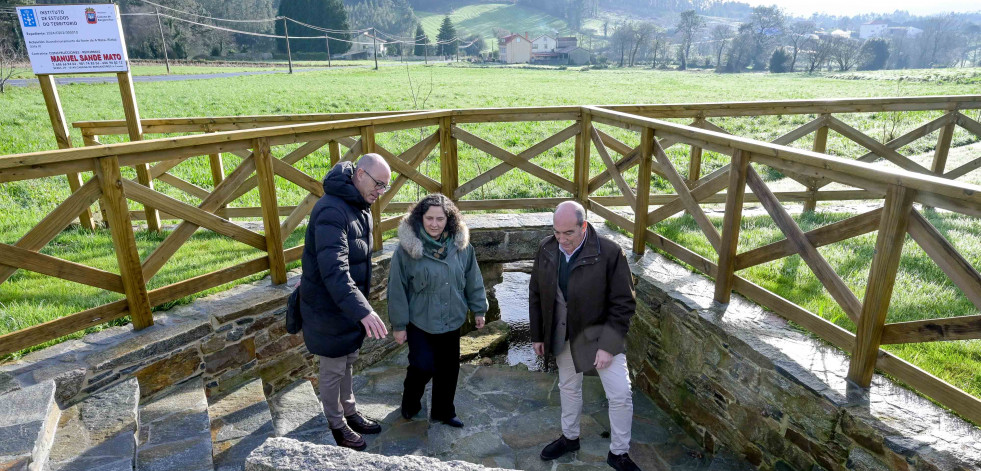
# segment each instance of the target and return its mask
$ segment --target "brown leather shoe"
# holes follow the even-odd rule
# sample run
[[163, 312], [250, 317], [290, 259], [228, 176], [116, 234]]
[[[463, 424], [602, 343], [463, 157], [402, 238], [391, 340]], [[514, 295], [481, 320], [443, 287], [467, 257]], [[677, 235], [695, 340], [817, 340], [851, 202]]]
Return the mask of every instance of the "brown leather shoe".
[[350, 428], [356, 432], [362, 434], [377, 434], [381, 432], [381, 426], [375, 421], [366, 417], [359, 412], [349, 416], [345, 416], [346, 421]]
[[357, 451], [361, 451], [367, 448], [367, 444], [362, 436], [350, 428], [350, 427], [346, 425], [337, 429], [331, 429], [332, 434], [338, 446], [350, 448]]

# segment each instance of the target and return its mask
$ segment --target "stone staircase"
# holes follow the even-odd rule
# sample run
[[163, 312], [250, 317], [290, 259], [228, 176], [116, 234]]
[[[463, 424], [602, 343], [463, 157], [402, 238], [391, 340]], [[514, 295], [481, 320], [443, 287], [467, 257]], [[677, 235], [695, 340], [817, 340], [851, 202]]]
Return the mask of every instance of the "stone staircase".
[[[271, 437], [284, 437], [317, 445], [335, 445], [312, 383], [302, 379], [267, 397], [260, 379], [254, 379], [220, 395], [207, 397], [205, 384], [198, 376], [142, 398], [138, 382], [134, 378], [99, 391], [61, 411], [56, 403], [53, 383], [46, 382], [0, 396], [0, 470], [101, 471], [227, 471], [244, 469], [247, 456]], [[366, 436], [369, 453], [385, 456], [422, 455], [446, 461], [460, 460], [488, 467], [539, 470], [604, 470], [609, 437], [605, 400], [599, 378], [587, 377], [584, 384], [584, 408], [581, 451], [552, 462], [543, 462], [538, 455], [543, 446], [558, 436], [560, 411], [556, 375], [529, 371], [524, 367], [463, 365], [456, 403], [459, 416], [468, 426], [458, 429], [428, 422], [426, 408], [412, 421], [400, 416], [399, 404], [407, 359], [405, 348], [355, 377], [355, 390], [360, 412], [383, 423], [383, 433]], [[644, 470], [749, 469], [748, 465], [724, 451], [707, 457], [701, 448], [644, 395], [635, 394], [632, 455]]]

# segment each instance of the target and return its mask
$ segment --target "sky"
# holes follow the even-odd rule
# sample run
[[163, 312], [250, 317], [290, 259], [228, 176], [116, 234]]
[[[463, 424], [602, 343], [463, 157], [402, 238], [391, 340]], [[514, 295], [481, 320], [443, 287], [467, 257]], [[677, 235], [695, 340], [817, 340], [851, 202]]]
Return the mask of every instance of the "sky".
[[815, 12], [825, 13], [842, 16], [849, 16], [866, 13], [890, 13], [896, 10], [905, 10], [914, 15], [929, 15], [948, 11], [959, 12], [981, 11], [981, 1], [975, 0], [931, 0], [927, 1], [919, 0], [823, 0], [816, 2], [793, 0], [741, 0], [754, 6], [759, 5], [777, 5], [789, 13], [796, 16], [809, 16]]

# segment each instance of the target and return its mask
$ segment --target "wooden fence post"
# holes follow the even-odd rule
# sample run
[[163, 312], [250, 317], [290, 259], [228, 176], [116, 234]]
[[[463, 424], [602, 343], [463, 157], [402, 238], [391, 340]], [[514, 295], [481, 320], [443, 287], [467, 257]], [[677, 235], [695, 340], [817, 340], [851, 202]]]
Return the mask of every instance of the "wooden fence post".
[[[373, 245], [373, 250], [376, 251], [383, 249], [383, 233], [381, 230], [381, 218], [383, 208], [377, 202], [371, 206], [371, 210], [373, 225], [372, 233]], [[362, 155], [376, 152], [375, 137], [375, 131], [373, 126], [365, 126], [361, 128], [361, 147]]]
[[590, 151], [591, 141], [590, 137], [592, 132], [591, 116], [589, 111], [585, 107], [581, 108], [580, 124], [581, 128], [579, 134], [576, 135], [575, 148], [574, 178], [576, 187], [576, 193], [574, 196], [584, 207], [588, 208], [589, 187]]
[[871, 266], [861, 313], [857, 326], [855, 347], [849, 368], [848, 379], [864, 388], [870, 387], [886, 317], [890, 303], [913, 201], [914, 192], [903, 187], [893, 185], [888, 188], [878, 231], [874, 255]]
[[[121, 95], [130, 141], [143, 141], [143, 134], [138, 107], [132, 80], [132, 76], [130, 72], [117, 73], [117, 79]], [[159, 214], [154, 208], [144, 205], [147, 226], [150, 231], [159, 232], [161, 227]], [[136, 170], [139, 183], [149, 188], [154, 188], [150, 176], [148, 163], [133, 165]]]
[[734, 281], [735, 261], [738, 250], [738, 242], [746, 183], [747, 173], [749, 169], [750, 155], [743, 151], [738, 150], [734, 152], [731, 162], [724, 217], [714, 298], [716, 302], [725, 303], [729, 302]]
[[286, 267], [275, 182], [275, 174], [273, 168], [272, 156], [268, 140], [264, 138], [252, 140], [253, 153], [255, 162], [265, 234], [267, 252], [269, 260], [271, 280], [273, 284], [282, 284], [287, 281]]
[[[689, 173], [687, 183], [690, 189], [700, 178], [701, 174], [701, 162], [703, 149], [700, 147], [692, 145], [690, 152]], [[705, 121], [704, 117], [699, 116], [693, 126], [698, 128]]]
[[[828, 125], [823, 125], [815, 131], [815, 136], [812, 148], [813, 152], [826, 153], [827, 147], [827, 141], [829, 129]], [[810, 193], [804, 203], [803, 212], [816, 211], [816, 197], [814, 197], [813, 192], [815, 192], [819, 189], [815, 186], [808, 185], [807, 189]], [[825, 118], [825, 123], [829, 117], [830, 119], [830, 114], [822, 114], [822, 118]]]
[[328, 144], [329, 148], [330, 163], [332, 167], [337, 164], [340, 160], [341, 155], [338, 141], [334, 140], [330, 140]]
[[641, 130], [640, 145], [641, 150], [636, 191], [636, 206], [634, 210], [634, 228], [633, 253], [640, 255], [644, 255], [645, 249], [650, 190], [651, 170], [654, 148], [654, 130], [650, 128], [645, 128]]
[[153, 325], [153, 319], [140, 259], [136, 244], [127, 203], [122, 187], [122, 179], [117, 156], [98, 158], [95, 168], [95, 175], [100, 184], [102, 193], [102, 206], [107, 216], [106, 222], [110, 230], [131, 318], [135, 329], [139, 330]]
[[[216, 188], [224, 180], [225, 176], [222, 155], [221, 153], [217, 153], [213, 154], [209, 154], [209, 163], [213, 184], [213, 188]], [[213, 133], [213, 130], [209, 129], [207, 133]], [[224, 205], [219, 209], [224, 209], [228, 205]]]
[[452, 118], [447, 116], [440, 119], [440, 133], [441, 177], [442, 193], [452, 200], [456, 201], [455, 193], [459, 185], [458, 178], [458, 156], [457, 141], [452, 135]]
[[956, 120], [952, 120], [941, 129], [938, 138], [938, 142], [935, 149], [934, 158], [932, 163], [931, 170], [936, 176], [942, 176], [944, 172], [949, 151], [952, 139], [952, 135], [956, 128]]
[[[37, 75], [55, 136], [58, 149], [66, 149], [72, 147], [68, 126], [60, 102], [60, 98], [57, 92], [56, 84], [53, 77], [47, 74]], [[90, 210], [87, 208], [79, 214], [79, 222], [82, 227], [93, 231], [95, 227]], [[66, 177], [71, 191], [75, 193], [82, 185], [82, 180], [79, 173], [67, 173]]]

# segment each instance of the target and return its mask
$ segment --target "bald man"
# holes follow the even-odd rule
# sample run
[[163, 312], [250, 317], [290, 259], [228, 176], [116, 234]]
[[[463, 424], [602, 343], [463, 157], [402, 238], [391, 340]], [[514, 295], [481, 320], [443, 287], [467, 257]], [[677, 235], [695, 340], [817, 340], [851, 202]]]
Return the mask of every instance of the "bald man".
[[583, 373], [592, 373], [600, 376], [609, 404], [611, 440], [607, 463], [616, 470], [640, 470], [628, 455], [632, 421], [632, 399], [625, 355], [625, 338], [636, 306], [632, 278], [624, 253], [616, 243], [599, 235], [585, 219], [585, 210], [578, 202], [567, 201], [560, 204], [553, 215], [553, 234], [542, 241], [535, 256], [529, 289], [530, 327], [534, 350], [538, 356], [555, 356], [559, 375], [562, 435], [543, 449], [540, 456], [544, 460], [553, 460], [581, 448], [579, 442]]
[[338, 445], [359, 450], [366, 448], [366, 443], [361, 434], [379, 433], [382, 427], [357, 411], [352, 385], [353, 366], [365, 337], [382, 338], [387, 335], [386, 327], [367, 301], [371, 277], [372, 220], [369, 207], [389, 188], [391, 172], [387, 162], [377, 154], [365, 154], [356, 164], [341, 162], [334, 166], [323, 181], [324, 195], [313, 208], [306, 234], [302, 260], [301, 305], [303, 337], [308, 350], [319, 357], [319, 389], [324, 411]]

